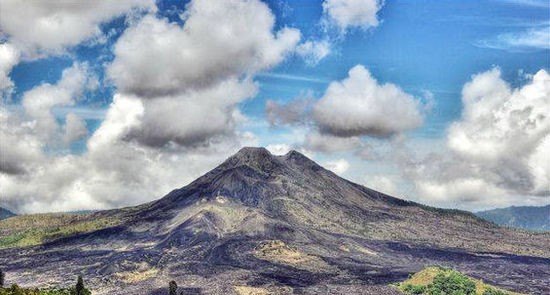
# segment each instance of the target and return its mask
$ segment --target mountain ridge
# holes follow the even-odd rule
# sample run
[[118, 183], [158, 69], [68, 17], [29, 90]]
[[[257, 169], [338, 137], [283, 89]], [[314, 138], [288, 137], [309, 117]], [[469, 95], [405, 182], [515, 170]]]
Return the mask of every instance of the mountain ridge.
[[[97, 294], [119, 294], [145, 291], [153, 293], [174, 278], [182, 286], [200, 286], [205, 293], [234, 293], [235, 286], [258, 286], [274, 293], [282, 287], [309, 294], [321, 293], [329, 286], [333, 286], [336, 294], [364, 293], [376, 289], [391, 294], [392, 290], [387, 284], [406, 278], [408, 274], [434, 264], [448, 265], [489, 282], [518, 291], [539, 292], [548, 290], [548, 280], [531, 280], [529, 275], [550, 274], [546, 266], [550, 263], [549, 234], [540, 234], [504, 229], [466, 212], [433, 208], [389, 196], [341, 178], [295, 150], [276, 157], [263, 148], [243, 148], [218, 166], [184, 187], [173, 190], [161, 199], [134, 207], [96, 212], [79, 218], [110, 221], [107, 227], [61, 238], [36, 247], [0, 250], [0, 263], [11, 263], [7, 270], [18, 277], [21, 284], [39, 284], [35, 276], [47, 274], [48, 280], [64, 282], [66, 273], [81, 272], [98, 288]], [[157, 273], [154, 277], [142, 277], [139, 281], [127, 282], [123, 279], [136, 273], [143, 274]], [[63, 254], [60, 262], [50, 262], [49, 255], [52, 251]]]
[[15, 216], [17, 216], [18, 215], [14, 213], [9, 210], [2, 207], [0, 207], [0, 220], [6, 219]]
[[544, 206], [514, 206], [502, 208], [499, 208], [477, 212], [475, 214], [480, 217], [499, 225], [508, 227], [539, 231], [550, 231], [550, 205]]

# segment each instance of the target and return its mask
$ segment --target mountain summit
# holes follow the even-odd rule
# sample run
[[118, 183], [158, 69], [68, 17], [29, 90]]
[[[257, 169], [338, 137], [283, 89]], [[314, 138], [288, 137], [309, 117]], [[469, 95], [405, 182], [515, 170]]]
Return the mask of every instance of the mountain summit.
[[[408, 274], [434, 264], [451, 266], [493, 284], [517, 291], [543, 293], [549, 290], [550, 234], [541, 234], [504, 229], [464, 211], [439, 209], [392, 197], [348, 181], [325, 169], [299, 152], [292, 151], [282, 156], [275, 156], [265, 149], [246, 147], [215, 168], [186, 186], [175, 190], [159, 200], [134, 207], [99, 212], [87, 215], [87, 221], [106, 221], [103, 228], [82, 234], [65, 237], [34, 248], [0, 250], [0, 263], [23, 284], [37, 284], [43, 276], [65, 282], [71, 273], [83, 273], [95, 287], [98, 294], [133, 294], [154, 293], [172, 280], [194, 292], [213, 294], [239, 292], [243, 290], [282, 293], [300, 292], [307, 294], [393, 294], [397, 291], [386, 285], [405, 278]], [[57, 251], [61, 259], [52, 262], [48, 254]]]

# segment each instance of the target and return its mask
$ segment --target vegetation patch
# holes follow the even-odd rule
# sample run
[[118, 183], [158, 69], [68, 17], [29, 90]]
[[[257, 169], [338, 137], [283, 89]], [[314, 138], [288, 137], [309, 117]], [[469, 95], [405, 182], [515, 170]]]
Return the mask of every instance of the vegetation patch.
[[0, 238], [0, 249], [19, 247], [25, 247], [37, 245], [75, 234], [85, 233], [117, 225], [119, 224], [119, 220], [114, 218], [106, 217], [94, 218], [93, 220], [90, 215], [64, 214], [36, 214], [32, 215], [19, 216], [0, 221], [0, 231], [2, 235]]
[[400, 290], [407, 294], [447, 295], [508, 295], [519, 294], [500, 289], [486, 284], [481, 281], [467, 276], [457, 271], [451, 269], [439, 267], [429, 267], [413, 275], [407, 280], [397, 285]]
[[91, 291], [84, 286], [84, 282], [81, 276], [78, 276], [77, 282], [74, 286], [66, 288], [41, 288], [43, 289], [35, 288], [25, 288], [21, 287], [16, 284], [13, 284], [9, 287], [3, 287], [4, 279], [3, 273], [0, 269], [0, 295], [92, 295]]

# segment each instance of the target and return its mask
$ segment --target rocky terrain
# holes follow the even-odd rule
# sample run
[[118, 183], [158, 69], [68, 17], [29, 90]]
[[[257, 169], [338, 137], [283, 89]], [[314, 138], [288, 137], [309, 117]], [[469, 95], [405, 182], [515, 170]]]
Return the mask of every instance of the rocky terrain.
[[502, 226], [539, 231], [550, 231], [550, 205], [537, 207], [535, 206], [515, 206], [504, 208], [495, 209], [477, 212], [475, 214], [480, 217]]
[[[79, 215], [78, 222], [62, 223], [62, 233], [45, 236], [44, 244], [24, 247], [8, 243], [0, 253], [0, 267], [7, 272], [6, 281], [26, 286], [38, 286], [71, 284], [76, 274], [82, 274], [95, 294], [165, 294], [169, 280], [175, 280], [185, 294], [265, 294], [269, 293], [328, 294], [399, 294], [398, 290], [388, 284], [406, 279], [408, 275], [430, 265], [448, 266], [493, 285], [518, 292], [539, 294], [550, 293], [550, 233], [538, 233], [502, 228], [464, 211], [438, 209], [391, 197], [348, 181], [323, 168], [300, 153], [292, 151], [283, 156], [273, 156], [264, 148], [244, 148], [216, 168], [184, 187], [173, 191], [159, 200], [135, 207]], [[0, 233], [14, 237], [21, 233], [7, 227], [10, 219], [0, 222]], [[83, 223], [94, 225], [74, 230], [75, 225]]]

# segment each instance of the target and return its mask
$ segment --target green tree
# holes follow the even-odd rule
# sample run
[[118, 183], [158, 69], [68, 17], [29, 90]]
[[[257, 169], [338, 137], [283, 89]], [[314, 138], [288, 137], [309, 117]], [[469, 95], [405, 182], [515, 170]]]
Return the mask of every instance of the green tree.
[[77, 295], [89, 295], [92, 293], [86, 287], [85, 289], [83, 278], [80, 276], [78, 276], [77, 282], [74, 288], [74, 294]]
[[84, 295], [84, 285], [83, 278], [80, 276], [78, 276], [77, 283], [75, 287], [76, 291], [76, 295]]
[[177, 285], [175, 281], [170, 281], [169, 284], [169, 295], [177, 295], [177, 287], [178, 289]]

